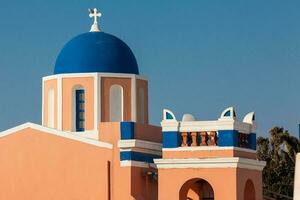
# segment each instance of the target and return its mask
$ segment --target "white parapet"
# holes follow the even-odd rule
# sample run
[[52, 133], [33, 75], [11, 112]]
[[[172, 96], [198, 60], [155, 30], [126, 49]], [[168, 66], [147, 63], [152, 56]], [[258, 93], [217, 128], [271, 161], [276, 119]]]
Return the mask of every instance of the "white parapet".
[[298, 153], [296, 157], [296, 161], [295, 174], [294, 191], [294, 200], [300, 200], [300, 153]]

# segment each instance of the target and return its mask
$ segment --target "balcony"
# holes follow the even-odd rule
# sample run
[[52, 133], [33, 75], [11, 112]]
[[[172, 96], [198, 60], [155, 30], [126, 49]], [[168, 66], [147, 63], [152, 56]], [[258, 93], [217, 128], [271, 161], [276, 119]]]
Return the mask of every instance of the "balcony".
[[215, 131], [212, 131], [208, 132], [182, 132], [181, 135], [181, 145], [182, 147], [193, 146], [216, 146], [217, 144], [217, 134]]

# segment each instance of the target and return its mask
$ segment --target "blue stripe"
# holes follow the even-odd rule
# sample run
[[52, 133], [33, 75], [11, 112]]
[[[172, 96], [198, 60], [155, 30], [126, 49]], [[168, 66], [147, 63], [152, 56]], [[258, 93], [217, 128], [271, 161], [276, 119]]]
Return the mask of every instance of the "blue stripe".
[[152, 163], [154, 162], [153, 159], [160, 158], [162, 157], [158, 155], [156, 155], [143, 153], [131, 151], [128, 151], [124, 152], [120, 152], [120, 159], [121, 161], [125, 160], [142, 161], [140, 162]]
[[163, 132], [163, 148], [175, 148], [180, 146], [181, 140], [181, 134], [180, 136], [179, 132], [175, 131], [170, 131], [166, 132]]
[[256, 150], [256, 134], [254, 133], [250, 133], [248, 136], [247, 141], [248, 139], [248, 148], [255, 150]]
[[238, 147], [239, 145], [239, 132], [235, 130], [219, 130], [218, 133], [218, 146], [231, 146]]
[[134, 122], [121, 122], [120, 125], [121, 139], [134, 139]]

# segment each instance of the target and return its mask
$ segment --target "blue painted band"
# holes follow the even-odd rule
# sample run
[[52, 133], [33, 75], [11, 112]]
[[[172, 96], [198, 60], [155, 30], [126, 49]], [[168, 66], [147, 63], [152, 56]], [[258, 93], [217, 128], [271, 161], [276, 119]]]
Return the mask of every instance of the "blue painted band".
[[218, 146], [229, 146], [238, 147], [239, 145], [239, 132], [235, 130], [219, 130], [218, 133]]
[[248, 139], [248, 148], [255, 150], [256, 150], [256, 134], [254, 133], [250, 133], [248, 136], [247, 141]]
[[180, 132], [174, 131], [170, 131], [166, 132], [163, 132], [163, 148], [175, 148], [180, 146], [181, 141], [181, 137], [179, 133]]
[[134, 139], [134, 122], [121, 122], [120, 125], [121, 139]]
[[138, 152], [131, 151], [127, 151], [125, 152], [120, 152], [120, 159], [121, 161], [126, 160], [130, 160], [143, 162], [150, 163], [154, 163], [153, 159], [160, 158], [162, 157], [158, 155], [149, 154]]

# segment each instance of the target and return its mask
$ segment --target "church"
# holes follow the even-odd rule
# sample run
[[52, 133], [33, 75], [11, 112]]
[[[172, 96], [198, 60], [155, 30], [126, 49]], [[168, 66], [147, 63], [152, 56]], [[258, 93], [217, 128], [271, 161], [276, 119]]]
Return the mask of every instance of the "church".
[[185, 114], [179, 119], [171, 110], [163, 109], [161, 126], [149, 125], [148, 98], [148, 79], [140, 74], [136, 58], [127, 44], [117, 37], [102, 31], [96, 19], [102, 15], [95, 9], [90, 9], [90, 16], [94, 21], [89, 32], [78, 35], [65, 44], [57, 57], [54, 73], [42, 78], [42, 125], [26, 123], [4, 131], [0, 133], [0, 200], [7, 200], [202, 200], [262, 200], [262, 171], [266, 162], [256, 160], [256, 131], [255, 112], [250, 112], [239, 121], [235, 110], [232, 106], [223, 110], [214, 121], [200, 121], [190, 114]]

